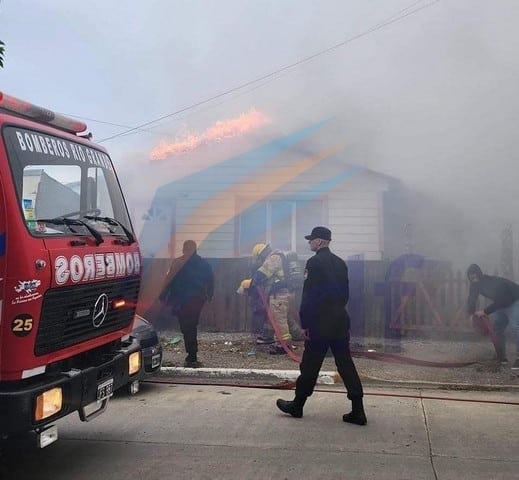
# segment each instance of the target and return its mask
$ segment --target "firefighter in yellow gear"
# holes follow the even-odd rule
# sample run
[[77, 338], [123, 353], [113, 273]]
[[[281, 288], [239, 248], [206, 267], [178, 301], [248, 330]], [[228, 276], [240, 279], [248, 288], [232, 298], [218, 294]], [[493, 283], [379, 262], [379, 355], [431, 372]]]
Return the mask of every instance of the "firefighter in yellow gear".
[[283, 263], [282, 257], [267, 244], [260, 243], [255, 245], [252, 251], [253, 270], [251, 287], [262, 289], [266, 298], [276, 326], [275, 344], [271, 350], [271, 353], [278, 354], [286, 353], [280, 344], [280, 340], [291, 341], [292, 339], [288, 323], [288, 318], [290, 299], [290, 294], [285, 281]]

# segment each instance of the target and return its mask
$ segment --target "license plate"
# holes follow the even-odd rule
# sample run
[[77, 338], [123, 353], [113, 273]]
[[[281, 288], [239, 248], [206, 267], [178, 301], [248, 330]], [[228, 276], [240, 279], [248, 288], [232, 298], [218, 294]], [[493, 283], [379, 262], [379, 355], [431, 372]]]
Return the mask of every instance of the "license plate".
[[160, 363], [161, 355], [159, 354], [157, 354], [152, 356], [152, 368], [154, 368], [161, 364]]
[[97, 386], [97, 400], [100, 400], [110, 396], [113, 394], [113, 389], [114, 379], [110, 378]]

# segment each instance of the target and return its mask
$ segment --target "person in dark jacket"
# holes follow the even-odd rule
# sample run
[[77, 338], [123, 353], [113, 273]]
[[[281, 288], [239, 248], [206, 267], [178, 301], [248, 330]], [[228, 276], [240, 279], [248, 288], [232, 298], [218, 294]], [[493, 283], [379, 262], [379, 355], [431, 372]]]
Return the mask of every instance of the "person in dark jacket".
[[[478, 317], [490, 316], [493, 323], [493, 328], [496, 339], [496, 353], [499, 361], [505, 364], [508, 362], [506, 355], [506, 344], [505, 329], [509, 323], [513, 327], [516, 343], [516, 359], [512, 367], [513, 370], [519, 370], [519, 285], [505, 278], [483, 274], [481, 268], [476, 264], [471, 264], [466, 272], [470, 283], [470, 287], [467, 305], [467, 310], [469, 314]], [[482, 310], [475, 310], [479, 294], [489, 299], [493, 302]]]
[[180, 328], [184, 338], [184, 343], [187, 356], [185, 360], [185, 367], [200, 368], [201, 364], [197, 358], [198, 347], [197, 336], [197, 331], [201, 310], [206, 301], [211, 301], [214, 293], [214, 276], [209, 263], [197, 254], [197, 244], [192, 240], [186, 240], [183, 245], [183, 255], [173, 261], [166, 277], [165, 285], [159, 299], [171, 307], [173, 313], [178, 317]]
[[328, 349], [332, 351], [338, 371], [347, 389], [347, 395], [352, 403], [352, 411], [343, 415], [343, 422], [365, 425], [367, 421], [363, 405], [363, 387], [352, 359], [349, 344], [349, 319], [346, 307], [349, 296], [349, 287], [348, 270], [344, 261], [330, 251], [331, 231], [325, 227], [315, 227], [309, 235], [304, 237], [309, 241], [310, 249], [317, 253], [306, 262], [305, 277], [300, 308], [300, 319], [305, 338], [305, 347], [300, 366], [300, 375], [296, 382], [295, 397], [293, 401], [278, 399], [276, 404], [280, 410], [297, 418], [303, 417], [303, 407], [308, 397], [313, 393], [320, 369]]

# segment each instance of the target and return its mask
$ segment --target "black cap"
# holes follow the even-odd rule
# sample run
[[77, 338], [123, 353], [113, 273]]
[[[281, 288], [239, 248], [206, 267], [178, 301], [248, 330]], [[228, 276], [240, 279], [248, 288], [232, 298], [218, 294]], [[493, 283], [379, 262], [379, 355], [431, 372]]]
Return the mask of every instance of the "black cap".
[[331, 231], [327, 228], [322, 226], [318, 226], [313, 228], [311, 234], [306, 236], [305, 235], [305, 239], [310, 240], [317, 238], [329, 241], [331, 241]]

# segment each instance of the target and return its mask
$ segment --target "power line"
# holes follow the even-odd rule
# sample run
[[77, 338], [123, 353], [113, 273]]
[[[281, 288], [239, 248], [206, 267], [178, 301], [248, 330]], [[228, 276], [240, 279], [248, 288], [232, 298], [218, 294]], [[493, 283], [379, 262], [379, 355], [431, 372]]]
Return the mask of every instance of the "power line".
[[[159, 132], [148, 129], [133, 127], [129, 125], [122, 124], [95, 119], [87, 117], [74, 115], [60, 112], [56, 112], [61, 115], [88, 121], [121, 128], [130, 129], [138, 128], [138, 131], [160, 135], [164, 135], [164, 133]], [[123, 132], [121, 135], [125, 134]]]
[[392, 16], [368, 29], [341, 42], [295, 62], [287, 65], [267, 74], [261, 76], [220, 93], [165, 115], [131, 128], [125, 131], [102, 139], [97, 142], [100, 143], [134, 132], [139, 131], [148, 126], [170, 117], [175, 116], [228, 95], [259, 82], [276, 79], [278, 75], [323, 55], [331, 52], [352, 42], [419, 12], [439, 2], [441, 0], [434, 0], [417, 8], [410, 10], [423, 0], [418, 0], [413, 3]]
[[[143, 132], [161, 136], [168, 135], [168, 133], [150, 129], [146, 129], [117, 123], [99, 120], [87, 117], [64, 113], [62, 112], [57, 112], [61, 115], [91, 122], [99, 123], [112, 126], [129, 129], [119, 134], [120, 136], [124, 136]], [[286, 72], [274, 78], [269, 79], [260, 83], [256, 84], [250, 88], [235, 95], [232, 98], [223, 100], [218, 103], [215, 103], [207, 108], [213, 108], [237, 99], [254, 91], [261, 88], [271, 82], [280, 78], [288, 72]], [[100, 142], [107, 139], [105, 139], [98, 141]]]

